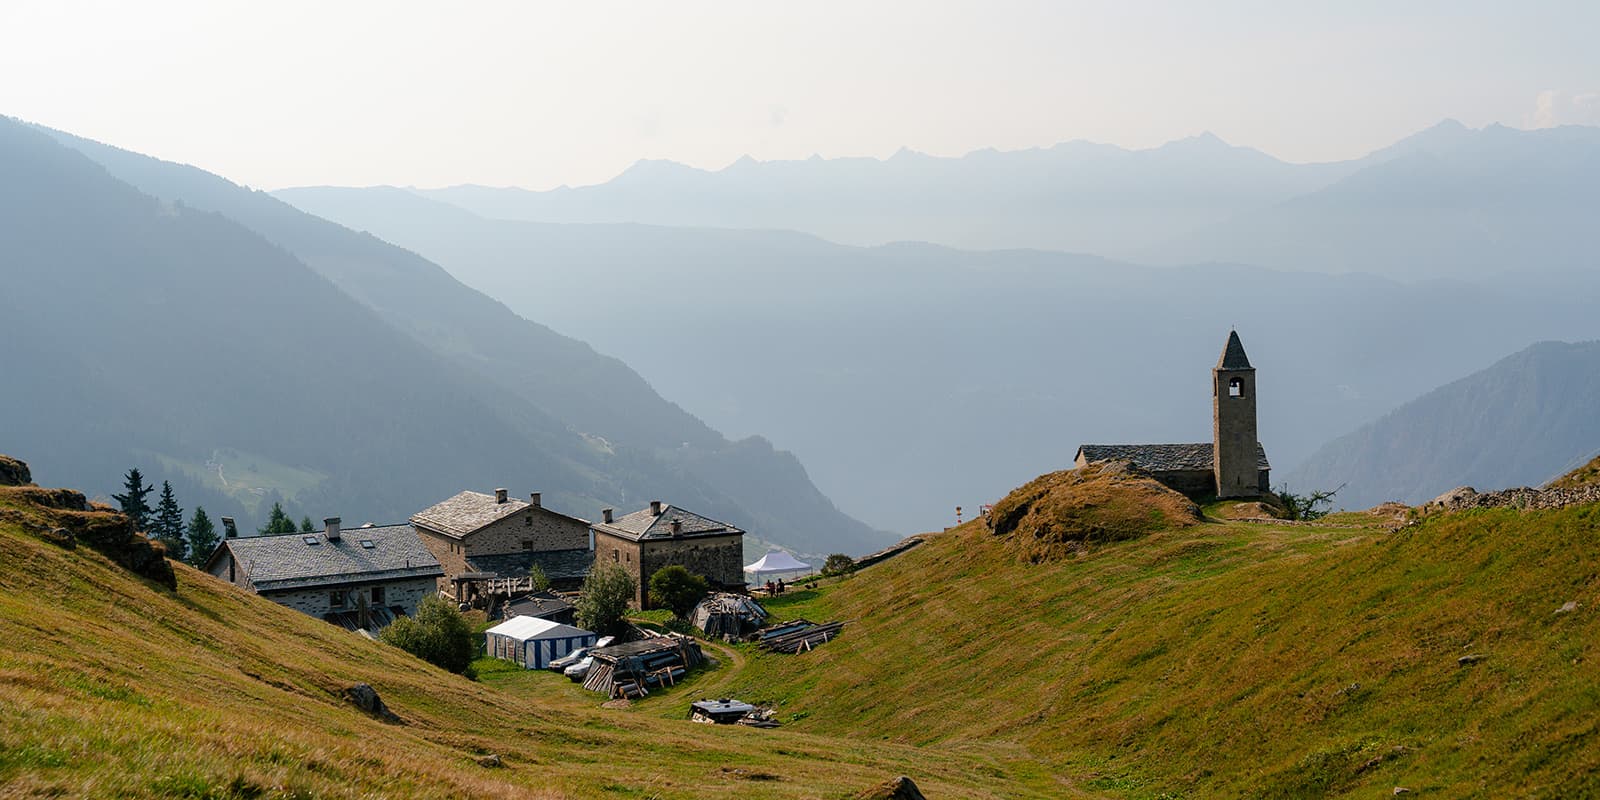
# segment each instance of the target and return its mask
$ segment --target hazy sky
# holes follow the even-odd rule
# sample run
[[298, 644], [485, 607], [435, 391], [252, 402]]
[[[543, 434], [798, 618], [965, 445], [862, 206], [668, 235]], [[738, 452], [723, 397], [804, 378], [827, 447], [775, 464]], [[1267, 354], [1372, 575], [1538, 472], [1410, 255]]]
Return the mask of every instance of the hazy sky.
[[984, 147], [1015, 149], [1081, 138], [1142, 148], [1203, 131], [1295, 161], [1353, 158], [1450, 116], [1472, 125], [1600, 124], [1600, 2], [1285, 2], [1193, 1], [1045, 2], [561, 3], [239, 2], [73, 2], [6, 0], [0, 7], [0, 112], [206, 169], [260, 188], [326, 183], [436, 186], [467, 182], [540, 188], [605, 181], [639, 158], [665, 158], [716, 169], [747, 153], [761, 159], [890, 154], [901, 146], [944, 156]]

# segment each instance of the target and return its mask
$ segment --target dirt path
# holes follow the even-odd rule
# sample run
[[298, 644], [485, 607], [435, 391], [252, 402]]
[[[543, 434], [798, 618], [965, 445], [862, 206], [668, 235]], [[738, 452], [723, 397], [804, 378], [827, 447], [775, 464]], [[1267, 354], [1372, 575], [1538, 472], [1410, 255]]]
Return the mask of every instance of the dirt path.
[[719, 662], [719, 668], [713, 673], [709, 675], [704, 683], [696, 686], [696, 691], [707, 697], [720, 697], [726, 694], [723, 690], [737, 678], [746, 665], [746, 658], [743, 653], [722, 643], [699, 639], [702, 649], [712, 650]]

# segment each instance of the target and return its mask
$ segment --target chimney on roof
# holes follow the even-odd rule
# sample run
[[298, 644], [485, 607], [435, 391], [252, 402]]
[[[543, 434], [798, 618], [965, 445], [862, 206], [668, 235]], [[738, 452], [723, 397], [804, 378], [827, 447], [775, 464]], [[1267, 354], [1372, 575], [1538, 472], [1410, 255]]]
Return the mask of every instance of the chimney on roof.
[[604, 508], [602, 511], [602, 516], [604, 524], [611, 524], [613, 521], [613, 509], [609, 508]]
[[671, 523], [671, 532], [673, 536], [682, 536], [682, 520], [675, 518]]
[[234, 518], [225, 516], [221, 520], [225, 529], [225, 538], [230, 539], [238, 538], [238, 534]]
[[333, 517], [324, 519], [325, 525], [325, 533], [326, 539], [330, 542], [338, 542], [341, 538], [341, 523], [342, 521], [340, 517]]
[[540, 492], [530, 492], [530, 504], [534, 507], [542, 507], [542, 498]]
[[662, 502], [659, 500], [652, 500], [650, 503], [651, 516], [660, 516], [662, 512]]
[[496, 504], [506, 504], [508, 497], [508, 493], [506, 488], [497, 488], [495, 491]]

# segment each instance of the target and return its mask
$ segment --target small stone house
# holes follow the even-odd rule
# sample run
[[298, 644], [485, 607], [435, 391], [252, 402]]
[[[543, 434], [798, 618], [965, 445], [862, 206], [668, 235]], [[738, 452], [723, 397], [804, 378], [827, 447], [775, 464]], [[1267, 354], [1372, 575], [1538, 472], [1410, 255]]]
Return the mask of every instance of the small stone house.
[[634, 579], [633, 605], [643, 609], [646, 605], [650, 577], [659, 569], [675, 564], [704, 577], [713, 589], [743, 591], [743, 529], [658, 501], [652, 501], [649, 507], [614, 519], [612, 509], [603, 509], [601, 522], [593, 524], [595, 565], [611, 563], [620, 565]]
[[413, 515], [410, 521], [443, 568], [444, 575], [439, 581], [438, 591], [459, 602], [469, 602], [474, 583], [497, 578], [522, 578], [537, 563], [554, 585], [576, 586], [586, 576], [592, 561], [588, 522], [544, 507], [540, 493], [532, 493], [528, 502], [508, 497], [506, 489], [496, 489], [493, 496], [468, 490]]
[[371, 629], [380, 627], [397, 616], [414, 614], [421, 599], [436, 592], [438, 578], [444, 574], [439, 562], [423, 544], [410, 524], [374, 526], [341, 531], [340, 518], [329, 518], [321, 532], [237, 537], [229, 524], [228, 535], [207, 560], [204, 571], [275, 602], [345, 627]]

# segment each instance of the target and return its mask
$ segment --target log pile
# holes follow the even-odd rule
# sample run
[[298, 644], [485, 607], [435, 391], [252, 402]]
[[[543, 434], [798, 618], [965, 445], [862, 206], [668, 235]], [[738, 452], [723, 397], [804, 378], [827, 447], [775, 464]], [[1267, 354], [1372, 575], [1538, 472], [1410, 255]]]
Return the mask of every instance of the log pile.
[[759, 640], [760, 646], [769, 651], [788, 654], [807, 652], [839, 635], [845, 623], [837, 622], [818, 624], [803, 620], [799, 620], [770, 628], [761, 634]]
[[673, 685], [704, 659], [698, 644], [692, 638], [675, 634], [667, 634], [592, 651], [593, 662], [583, 684], [586, 689], [602, 693], [613, 699], [620, 698], [635, 699], [648, 695], [650, 688]]

